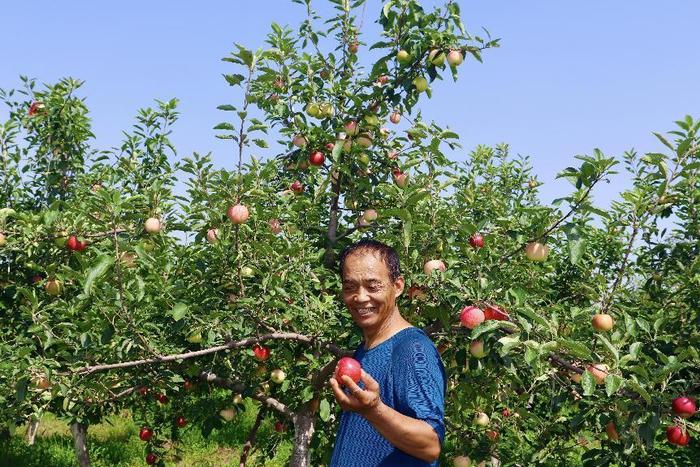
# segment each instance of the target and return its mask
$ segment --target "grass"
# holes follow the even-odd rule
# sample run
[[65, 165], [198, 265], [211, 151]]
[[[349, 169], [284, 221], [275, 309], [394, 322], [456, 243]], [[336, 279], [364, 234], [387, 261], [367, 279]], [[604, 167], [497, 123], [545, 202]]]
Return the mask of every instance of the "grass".
[[[164, 460], [166, 465], [186, 467], [212, 467], [238, 465], [241, 447], [254, 420], [256, 408], [249, 404], [243, 413], [223, 428], [214, 430], [206, 439], [198, 427], [189, 425], [183, 430], [181, 440], [169, 449]], [[72, 437], [67, 423], [51, 414], [45, 414], [41, 420], [34, 446], [27, 445], [24, 439], [26, 427], [19, 427], [9, 440], [0, 441], [0, 467], [75, 467], [76, 463]], [[88, 443], [92, 465], [96, 467], [145, 466], [145, 443], [138, 439], [139, 427], [132, 421], [129, 412], [109, 417], [103, 423], [89, 426]], [[286, 464], [292, 449], [291, 442], [283, 441], [277, 444], [272, 459], [265, 459], [257, 451], [249, 458], [248, 465], [263, 465], [267, 467], [282, 467]], [[262, 424], [257, 438], [268, 439], [276, 436], [269, 420]]]

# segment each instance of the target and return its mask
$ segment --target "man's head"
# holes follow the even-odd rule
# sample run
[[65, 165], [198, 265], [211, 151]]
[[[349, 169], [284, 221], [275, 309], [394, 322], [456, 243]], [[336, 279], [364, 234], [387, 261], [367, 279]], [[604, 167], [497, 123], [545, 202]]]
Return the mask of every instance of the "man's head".
[[402, 293], [404, 286], [404, 281], [400, 274], [400, 267], [398, 255], [394, 249], [382, 243], [372, 240], [362, 240], [344, 249], [340, 259], [340, 270], [343, 286], [343, 300], [357, 325], [364, 330], [370, 331], [382, 327], [393, 314], [398, 311], [396, 305], [396, 298]]

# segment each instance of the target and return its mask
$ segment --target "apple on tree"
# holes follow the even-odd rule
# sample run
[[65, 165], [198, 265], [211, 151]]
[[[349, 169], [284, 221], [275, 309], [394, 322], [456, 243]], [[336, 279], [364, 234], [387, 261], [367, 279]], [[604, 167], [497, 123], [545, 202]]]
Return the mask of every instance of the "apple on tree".
[[399, 123], [401, 119], [401, 114], [397, 111], [393, 111], [389, 118], [389, 119], [393, 124], [397, 124]]
[[72, 251], [77, 251], [79, 252], [84, 251], [87, 246], [87, 242], [83, 242], [78, 239], [76, 235], [71, 235], [66, 242], [66, 248]]
[[420, 77], [416, 77], [413, 81], [413, 84], [419, 93], [424, 92], [428, 89], [429, 85], [427, 80], [425, 77], [419, 76]]
[[485, 243], [483, 237], [480, 233], [476, 233], [469, 237], [469, 245], [476, 249], [483, 248]]
[[236, 410], [233, 408], [227, 408], [220, 410], [219, 414], [222, 418], [228, 422], [229, 422], [235, 418], [236, 414]]
[[282, 231], [282, 227], [280, 221], [277, 219], [271, 219], [268, 223], [269, 227], [271, 231], [274, 235], [279, 235]]
[[286, 378], [286, 375], [284, 371], [280, 369], [274, 369], [271, 373], [270, 377], [271, 381], [277, 384], [281, 384]]
[[45, 290], [49, 295], [53, 296], [57, 296], [61, 294], [63, 290], [63, 286], [62, 282], [58, 279], [52, 278], [47, 281], [45, 285]]
[[405, 188], [408, 182], [408, 175], [400, 170], [394, 170], [393, 172], [393, 176], [395, 184], [400, 188]]
[[438, 49], [433, 49], [429, 52], [428, 56], [428, 60], [432, 65], [439, 66], [443, 64], [444, 64], [445, 58], [445, 53]]
[[460, 314], [460, 321], [461, 325], [469, 329], [474, 329], [485, 320], [485, 317], [483, 311], [477, 307], [473, 306], [465, 306], [462, 310]]
[[454, 467], [471, 467], [472, 463], [471, 459], [467, 456], [458, 456], [453, 459], [453, 463]]
[[387, 75], [380, 75], [377, 79], [376, 81], [379, 86], [386, 84], [389, 80], [389, 76]]
[[378, 216], [377, 211], [373, 209], [366, 209], [363, 213], [362, 217], [368, 222], [372, 222], [376, 220]]
[[306, 139], [303, 135], [297, 135], [293, 138], [292, 142], [294, 146], [301, 148], [305, 147], [308, 143]]
[[697, 409], [696, 404], [694, 400], [688, 397], [683, 396], [673, 399], [672, 404], [672, 410], [674, 414], [682, 418], [690, 418], [696, 413]]
[[148, 465], [152, 465], [156, 463], [158, 459], [156, 455], [153, 453], [148, 453], [146, 456], [145, 460]]
[[141, 440], [146, 442], [151, 440], [153, 436], [153, 431], [151, 428], [147, 427], [142, 427], [139, 433], [139, 437]]
[[206, 236], [207, 242], [211, 243], [209, 244], [214, 244], [218, 240], [219, 234], [219, 230], [215, 228], [213, 228], [208, 230]]
[[425, 291], [419, 286], [415, 285], [412, 285], [408, 290], [408, 295], [409, 299], [413, 300], [414, 299], [422, 301], [424, 301], [427, 299], [427, 295]]
[[243, 397], [240, 393], [236, 393], [233, 398], [234, 405], [235, 404], [241, 404], [243, 401]]
[[180, 428], [182, 428], [186, 426], [187, 424], [187, 420], [182, 416], [178, 416], [175, 421], [176, 425]]
[[490, 422], [490, 418], [489, 417], [486, 413], [479, 411], [475, 413], [474, 422], [474, 424], [478, 426], [488, 426]]
[[162, 228], [162, 224], [160, 219], [153, 217], [146, 219], [144, 226], [145, 231], [150, 234], [154, 234], [160, 232]]
[[229, 207], [227, 211], [227, 215], [233, 224], [237, 224], [236, 225], [245, 223], [249, 217], [249, 209], [244, 205], [239, 203]]
[[303, 192], [304, 188], [302, 184], [299, 180], [295, 180], [290, 186], [290, 188], [295, 194], [299, 194]]
[[597, 331], [608, 331], [612, 329], [614, 325], [612, 317], [608, 314], [598, 313], [593, 316], [592, 320], [592, 324], [593, 328]]
[[690, 440], [689, 432], [678, 425], [673, 425], [668, 427], [667, 428], [666, 433], [667, 439], [670, 443], [679, 446], [686, 446]]
[[491, 320], [506, 321], [510, 320], [509, 319], [509, 314], [505, 311], [499, 307], [495, 305], [487, 305], [484, 310], [485, 321]]
[[314, 166], [322, 166], [325, 160], [325, 157], [323, 153], [319, 151], [313, 151], [309, 156], [309, 163]]
[[351, 136], [353, 136], [357, 134], [359, 130], [358, 124], [356, 121], [352, 120], [345, 123], [344, 128], [346, 135]]
[[424, 274], [430, 276], [433, 271], [437, 270], [441, 272], [445, 272], [447, 268], [444, 262], [436, 259], [437, 260], [430, 260], [425, 263], [423, 268]]
[[403, 65], [405, 65], [411, 62], [412, 58], [409, 52], [403, 49], [398, 52], [396, 57], [399, 63]]
[[615, 441], [619, 440], [619, 435], [616, 429], [615, 423], [612, 420], [607, 423], [605, 427], [606, 433], [608, 437], [611, 441]]
[[471, 355], [478, 359], [483, 358], [486, 354], [484, 349], [484, 345], [482, 340], [473, 340], [470, 344], [469, 350]]
[[256, 344], [253, 348], [254, 357], [259, 361], [265, 361], [269, 358], [270, 354], [270, 349], [266, 347]]
[[447, 59], [448, 63], [452, 66], [457, 66], [461, 65], [463, 61], [463, 57], [462, 53], [458, 50], [452, 50], [447, 54]]
[[607, 365], [598, 363], [600, 364], [589, 365], [586, 370], [593, 376], [597, 384], [603, 384], [606, 377], [609, 369]]
[[525, 251], [526, 257], [530, 260], [536, 262], [542, 262], [546, 260], [549, 254], [550, 250], [548, 246], [538, 242], [529, 242], [526, 246]]

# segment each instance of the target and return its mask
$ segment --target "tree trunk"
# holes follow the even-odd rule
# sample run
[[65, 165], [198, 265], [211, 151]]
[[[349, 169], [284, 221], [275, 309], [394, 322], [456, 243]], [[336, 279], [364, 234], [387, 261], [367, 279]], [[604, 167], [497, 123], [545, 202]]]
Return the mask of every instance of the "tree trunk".
[[71, 430], [74, 440], [74, 446], [77, 460], [80, 467], [90, 467], [90, 462], [87, 444], [87, 433], [88, 425], [78, 422], [71, 424]]
[[293, 452], [289, 464], [292, 467], [310, 467], [310, 445], [314, 431], [314, 414], [305, 407], [294, 417], [294, 425], [295, 431]]
[[25, 439], [28, 445], [33, 445], [35, 441], [36, 434], [38, 430], [40, 421], [36, 418], [32, 418], [29, 423], [26, 434]]

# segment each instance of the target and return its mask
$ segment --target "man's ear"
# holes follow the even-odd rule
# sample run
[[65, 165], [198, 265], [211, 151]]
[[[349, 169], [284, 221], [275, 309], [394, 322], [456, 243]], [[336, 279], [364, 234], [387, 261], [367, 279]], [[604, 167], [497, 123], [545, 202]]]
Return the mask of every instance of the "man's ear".
[[399, 277], [394, 281], [394, 285], [396, 292], [396, 293], [395, 297], [398, 298], [403, 292], [405, 284], [405, 281], [403, 277]]

